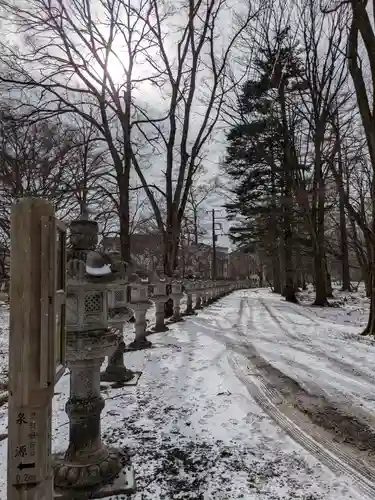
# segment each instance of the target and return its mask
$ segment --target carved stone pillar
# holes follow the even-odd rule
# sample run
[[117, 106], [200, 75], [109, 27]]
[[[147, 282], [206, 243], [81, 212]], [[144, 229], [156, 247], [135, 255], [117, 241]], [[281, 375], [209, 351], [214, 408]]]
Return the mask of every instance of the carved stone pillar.
[[154, 291], [151, 300], [154, 302], [156, 311], [155, 314], [155, 325], [152, 329], [153, 332], [158, 333], [168, 331], [168, 328], [165, 324], [165, 303], [169, 300], [169, 296], [167, 292], [167, 287], [168, 285], [165, 279], [160, 279], [156, 272], [153, 278], [154, 287]]
[[180, 307], [180, 303], [183, 295], [182, 284], [181, 282], [175, 282], [173, 283], [172, 284], [172, 290], [171, 297], [173, 301], [173, 315], [171, 319], [172, 322], [179, 322], [183, 321], [183, 319], [181, 315]]
[[196, 285], [195, 296], [195, 310], [201, 310], [202, 308], [202, 284], [200, 280]]
[[109, 324], [118, 332], [119, 342], [113, 354], [108, 359], [108, 363], [105, 371], [101, 373], [101, 379], [105, 382], [113, 382], [119, 384], [129, 382], [135, 378], [137, 374], [125, 366], [124, 359], [125, 344], [123, 338], [123, 327], [133, 314], [132, 310], [128, 306], [128, 286], [120, 282], [117, 284], [115, 283], [110, 290], [108, 308]]
[[187, 281], [186, 283], [185, 281], [185, 291], [187, 299], [186, 304], [186, 308], [184, 312], [183, 313], [184, 316], [187, 316], [196, 315], [193, 305], [193, 299], [194, 287], [195, 283]]
[[106, 448], [101, 439], [101, 413], [104, 407], [104, 401], [100, 393], [100, 367], [106, 354], [113, 350], [118, 340], [117, 335], [109, 330], [97, 330], [79, 334], [79, 341], [74, 331], [67, 334], [67, 364], [70, 371], [70, 396], [66, 406], [66, 411], [69, 417], [69, 446], [63, 457], [56, 457], [54, 465], [54, 481], [55, 487], [63, 489], [84, 489], [104, 484], [115, 478], [122, 468], [120, 456], [117, 450]]
[[207, 283], [206, 280], [203, 284], [202, 288], [201, 297], [201, 301], [202, 307], [203, 307], [207, 305]]
[[152, 343], [146, 338], [148, 334], [147, 329], [146, 313], [152, 304], [148, 297], [148, 284], [139, 282], [131, 285], [131, 302], [130, 306], [134, 312], [135, 320], [135, 339], [129, 346], [130, 349], [137, 350], [148, 348], [152, 346]]
[[125, 383], [131, 381], [135, 377], [135, 373], [131, 370], [127, 368], [124, 363], [124, 353], [126, 348], [125, 343], [123, 339], [123, 334], [122, 329], [118, 331], [120, 340], [113, 354], [109, 357], [107, 366], [104, 372], [101, 373], [101, 380], [105, 382]]
[[155, 324], [153, 328], [152, 329], [153, 332], [158, 333], [165, 332], [169, 330], [169, 329], [165, 323], [165, 304], [169, 297], [165, 296], [166, 297], [153, 297], [152, 301], [153, 300], [155, 304]]

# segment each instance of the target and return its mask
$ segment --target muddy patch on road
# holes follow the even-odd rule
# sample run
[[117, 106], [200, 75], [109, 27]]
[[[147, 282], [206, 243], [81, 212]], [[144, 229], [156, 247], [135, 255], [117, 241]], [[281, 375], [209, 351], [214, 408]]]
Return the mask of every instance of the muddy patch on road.
[[273, 366], [258, 354], [254, 347], [249, 347], [248, 359], [260, 373], [267, 386], [277, 391], [281, 397], [281, 401], [305, 414], [313, 423], [331, 433], [335, 441], [351, 446], [362, 452], [367, 452], [371, 466], [375, 468], [375, 418], [361, 408], [355, 407], [349, 403], [338, 402], [329, 400], [327, 396], [322, 394], [315, 394], [307, 390], [296, 381]]

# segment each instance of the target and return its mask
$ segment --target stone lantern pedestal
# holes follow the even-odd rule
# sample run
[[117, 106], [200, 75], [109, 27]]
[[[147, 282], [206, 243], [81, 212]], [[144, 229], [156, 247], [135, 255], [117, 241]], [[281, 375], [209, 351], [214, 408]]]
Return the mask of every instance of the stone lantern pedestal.
[[174, 282], [176, 283], [172, 283], [172, 291], [170, 295], [173, 301], [173, 315], [171, 319], [171, 322], [182, 322], [183, 320], [180, 309], [180, 304], [183, 294], [182, 283], [180, 282]]
[[166, 280], [162, 279], [161, 280], [156, 274], [153, 279], [154, 283], [154, 292], [151, 299], [154, 302], [156, 311], [155, 316], [155, 324], [152, 330], [155, 333], [159, 333], [168, 331], [169, 329], [165, 324], [165, 303], [169, 300], [169, 296], [167, 292], [167, 284]]
[[124, 262], [122, 262], [120, 253], [116, 251], [112, 251], [107, 254], [111, 259], [112, 263], [112, 270], [117, 270], [117, 278], [110, 286], [108, 290], [108, 325], [119, 333], [119, 342], [113, 354], [108, 359], [108, 363], [105, 371], [101, 373], [101, 380], [104, 382], [114, 383], [116, 387], [123, 385], [136, 385], [142, 372], [134, 372], [126, 367], [124, 363], [124, 353], [126, 349], [125, 343], [123, 339], [123, 327], [133, 316], [133, 311], [129, 308], [130, 292], [128, 285], [128, 276], [126, 271]]
[[134, 313], [135, 319], [135, 339], [128, 347], [132, 350], [138, 350], [148, 348], [152, 346], [152, 343], [146, 338], [148, 334], [147, 329], [147, 325], [146, 314], [152, 303], [148, 298], [148, 283], [141, 283], [139, 279], [138, 283], [131, 284], [131, 303], [130, 305]]
[[199, 282], [196, 284], [195, 297], [195, 310], [201, 310], [202, 308], [202, 284], [203, 283]]
[[187, 296], [187, 300], [186, 309], [183, 314], [187, 316], [197, 315], [196, 314], [195, 310], [194, 312], [193, 303], [193, 299], [194, 283], [187, 283], [185, 286], [186, 294]]
[[101, 373], [101, 380], [104, 382], [108, 382], [120, 385], [135, 385], [137, 382], [141, 374], [140, 372], [135, 372], [127, 368], [124, 363], [124, 354], [126, 350], [126, 346], [123, 337], [122, 328], [119, 332], [119, 337], [120, 339], [114, 352], [108, 359], [108, 364], [104, 372]]
[[[67, 338], [67, 365], [70, 370], [70, 397], [66, 405], [66, 411], [69, 417], [69, 446], [64, 455], [55, 457], [54, 470], [54, 479], [55, 489], [64, 490], [76, 490], [79, 499], [79, 494], [83, 495], [85, 490], [105, 484], [116, 478], [122, 468], [121, 457], [117, 450], [106, 447], [101, 440], [100, 416], [104, 406], [104, 401], [100, 393], [100, 368], [105, 356], [111, 353], [116, 347], [118, 340], [118, 335], [110, 330], [98, 330], [89, 332], [83, 332], [79, 335], [68, 333]], [[62, 490], [59, 498], [64, 498]]]
[[155, 304], [155, 324], [152, 330], [155, 333], [160, 333], [165, 332], [169, 330], [168, 326], [165, 323], [165, 303], [169, 300], [169, 296], [153, 296], [152, 299]]
[[214, 299], [214, 292], [213, 283], [210, 283], [207, 292], [207, 305], [209, 305], [213, 303]]
[[205, 281], [204, 288], [203, 300], [204, 306], [210, 305], [209, 304], [209, 297], [210, 287], [209, 289], [210, 283], [207, 281]]
[[[124, 353], [126, 350], [126, 346], [123, 337], [123, 323], [129, 320], [133, 316], [133, 312], [129, 309], [125, 308], [121, 308], [121, 323], [109, 320], [112, 324], [112, 328], [118, 335], [119, 341], [112, 355], [108, 359], [108, 363], [105, 371], [101, 373], [101, 380], [104, 382], [112, 382], [121, 385], [131, 385], [136, 384], [140, 376], [141, 372], [134, 372], [126, 367], [124, 363]], [[127, 310], [127, 314], [123, 312]]]

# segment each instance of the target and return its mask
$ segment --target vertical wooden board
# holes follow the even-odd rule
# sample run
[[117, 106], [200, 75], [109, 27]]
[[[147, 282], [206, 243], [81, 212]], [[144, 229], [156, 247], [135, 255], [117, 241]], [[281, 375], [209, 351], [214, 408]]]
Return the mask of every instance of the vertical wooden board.
[[9, 390], [10, 396], [18, 400], [17, 403], [21, 404], [27, 397], [28, 391], [28, 380], [24, 381], [22, 392], [19, 388], [21, 387], [23, 370], [28, 374], [29, 368], [29, 358], [28, 354], [29, 346], [29, 340], [26, 331], [30, 322], [30, 308], [29, 299], [26, 295], [26, 290], [31, 289], [31, 263], [32, 257], [30, 249], [31, 245], [30, 241], [31, 229], [31, 214], [24, 206], [16, 205], [12, 207], [11, 220], [11, 256], [10, 273], [11, 277], [10, 284], [10, 314], [9, 337]]
[[55, 315], [54, 357], [55, 361], [55, 384], [65, 371], [66, 334], [66, 271], [66, 262], [67, 258], [66, 251], [66, 225], [55, 219], [54, 224], [54, 228], [56, 247], [55, 251], [56, 259], [56, 281], [55, 302], [56, 306]]
[[34, 485], [45, 482], [50, 440], [50, 433], [51, 405], [53, 393], [53, 385], [47, 388], [40, 385], [41, 371], [41, 266], [45, 264], [41, 258], [42, 249], [41, 240], [41, 221], [43, 216], [53, 217], [54, 213], [52, 204], [45, 200], [31, 199], [23, 199], [12, 207], [11, 224], [11, 265], [10, 310], [9, 365], [8, 447], [8, 491], [7, 500], [39, 498], [34, 496]]
[[52, 301], [51, 288], [51, 274], [53, 270], [51, 259], [51, 217], [41, 217], [41, 233], [40, 237], [41, 249], [41, 253], [40, 257], [41, 261], [40, 271], [41, 293], [40, 304], [41, 314], [40, 337], [40, 388], [47, 388], [51, 382], [51, 346], [53, 349], [53, 343], [51, 344], [50, 334], [51, 312]]

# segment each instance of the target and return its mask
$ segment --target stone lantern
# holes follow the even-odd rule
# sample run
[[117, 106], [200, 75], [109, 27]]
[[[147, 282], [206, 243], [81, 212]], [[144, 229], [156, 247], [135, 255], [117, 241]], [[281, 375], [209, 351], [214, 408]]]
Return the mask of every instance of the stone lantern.
[[152, 278], [152, 281], [154, 286], [153, 293], [151, 299], [154, 302], [156, 311], [155, 318], [155, 325], [152, 329], [153, 332], [158, 333], [168, 331], [168, 328], [165, 324], [165, 304], [169, 298], [168, 289], [168, 283], [166, 279], [160, 276], [155, 272]]
[[210, 305], [213, 301], [213, 296], [214, 288], [213, 290], [214, 285], [213, 281], [207, 283], [207, 305]]
[[131, 285], [131, 297], [130, 306], [134, 312], [135, 320], [135, 339], [129, 346], [130, 349], [137, 350], [147, 348], [152, 346], [152, 343], [146, 338], [148, 333], [146, 330], [147, 326], [146, 314], [148, 309], [151, 307], [152, 303], [149, 299], [149, 280], [140, 278], [138, 275], [133, 275]]
[[202, 293], [201, 298], [203, 307], [207, 305], [208, 296], [207, 298], [208, 285], [208, 281], [206, 280], [205, 279], [202, 283], [202, 288], [201, 286]]
[[70, 396], [66, 406], [66, 411], [69, 417], [69, 445], [65, 453], [54, 458], [54, 481], [57, 499], [82, 498], [109, 496], [134, 490], [134, 472], [130, 466], [122, 470], [122, 457], [120, 451], [104, 445], [101, 438], [100, 416], [105, 404], [100, 392], [100, 367], [106, 355], [111, 355], [119, 341], [119, 336], [115, 329], [110, 328], [108, 314], [108, 288], [115, 278], [108, 258], [92, 250], [96, 246], [98, 229], [97, 224], [82, 218], [72, 224], [71, 239], [72, 248], [67, 266], [68, 275], [66, 307], [67, 315], [66, 319], [67, 333], [66, 358], [70, 374]]
[[[126, 368], [124, 361], [125, 343], [123, 339], [123, 325], [130, 320], [133, 315], [132, 311], [129, 307], [129, 295], [130, 289], [124, 266], [121, 261], [117, 261], [118, 272], [118, 276], [114, 282], [109, 285], [108, 290], [108, 322], [110, 327], [115, 329], [119, 335], [119, 342], [114, 353], [108, 359], [108, 363], [105, 371], [101, 373], [101, 380], [105, 382], [114, 382], [120, 384], [125, 384], [133, 380], [140, 373], [136, 373]], [[115, 255], [111, 254], [112, 262], [115, 262]]]
[[196, 286], [195, 282], [191, 280], [189, 280], [185, 282], [185, 289], [187, 297], [186, 309], [184, 313], [184, 315], [188, 316], [191, 315], [196, 315], [196, 312], [194, 311], [193, 304], [193, 294], [195, 290]]
[[195, 284], [195, 311], [203, 309], [202, 308], [202, 281], [199, 279], [198, 279]]
[[183, 285], [182, 281], [177, 278], [172, 283], [172, 288], [170, 296], [172, 298], [173, 302], [173, 315], [171, 319], [174, 322], [179, 322], [183, 321], [180, 310], [180, 304], [183, 294]]

